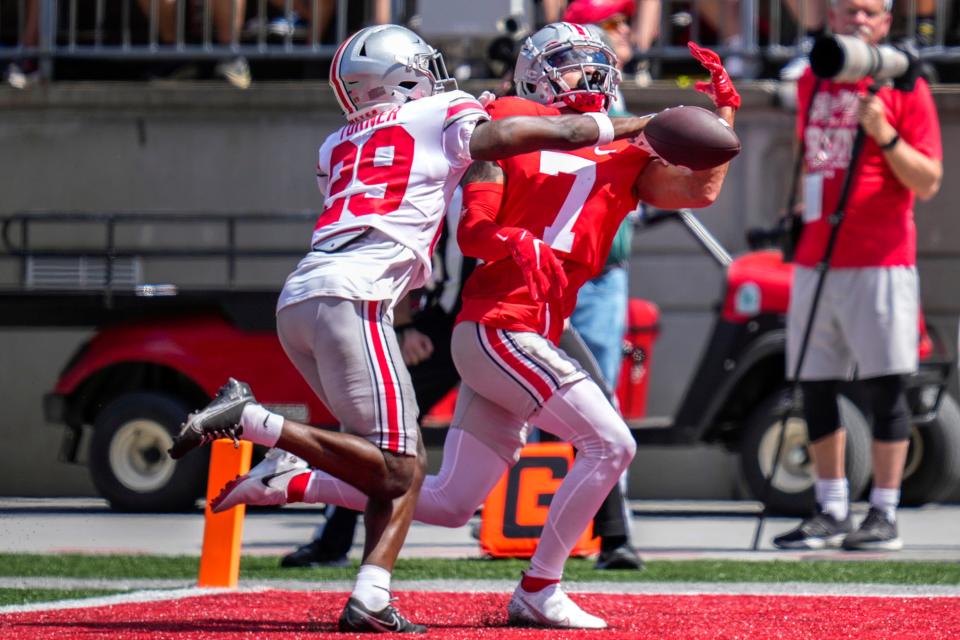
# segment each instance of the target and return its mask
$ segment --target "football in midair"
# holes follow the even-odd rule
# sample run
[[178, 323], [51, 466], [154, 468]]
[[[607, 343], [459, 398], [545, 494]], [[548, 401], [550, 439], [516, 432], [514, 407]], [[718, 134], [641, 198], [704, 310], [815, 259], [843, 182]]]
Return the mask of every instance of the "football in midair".
[[678, 106], [661, 111], [649, 121], [643, 130], [643, 135], [649, 145], [657, 155], [670, 164], [686, 167], [692, 170], [700, 170], [709, 169], [726, 163], [740, 152], [741, 142], [731, 126], [714, 112], [698, 106]]

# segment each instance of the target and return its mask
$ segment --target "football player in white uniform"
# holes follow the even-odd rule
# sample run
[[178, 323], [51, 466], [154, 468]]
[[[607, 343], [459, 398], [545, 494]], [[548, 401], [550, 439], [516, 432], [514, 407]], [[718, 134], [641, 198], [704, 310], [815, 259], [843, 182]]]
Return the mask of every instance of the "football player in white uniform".
[[393, 305], [404, 293], [425, 283], [430, 275], [432, 251], [447, 203], [472, 160], [494, 160], [546, 147], [565, 151], [638, 134], [647, 120], [640, 118], [612, 120], [601, 113], [552, 117], [520, 117], [491, 122], [480, 103], [449, 80], [440, 54], [409, 29], [394, 25], [378, 25], [361, 30], [341, 44], [332, 62], [330, 82], [348, 123], [326, 139], [319, 151], [318, 182], [326, 200], [312, 237], [312, 249], [287, 279], [278, 303], [277, 328], [284, 349], [307, 382], [342, 424], [343, 432], [323, 430], [287, 420], [257, 404], [248, 385], [231, 379], [208, 406], [190, 416], [170, 452], [175, 459], [215, 437], [225, 435], [280, 449], [248, 474], [261, 478], [265, 487], [302, 497], [307, 485], [302, 465], [284, 463], [288, 451], [366, 493], [364, 553], [355, 586], [338, 623], [342, 631], [421, 632], [426, 628], [404, 619], [390, 603], [390, 575], [411, 521], [424, 475], [425, 457], [418, 429], [414, 392], [393, 331]]

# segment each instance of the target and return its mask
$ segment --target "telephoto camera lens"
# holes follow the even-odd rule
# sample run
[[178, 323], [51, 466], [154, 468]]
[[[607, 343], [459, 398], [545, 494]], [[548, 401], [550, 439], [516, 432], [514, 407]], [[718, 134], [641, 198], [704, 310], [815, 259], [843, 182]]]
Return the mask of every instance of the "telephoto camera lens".
[[868, 76], [879, 82], [897, 78], [906, 73], [910, 65], [909, 58], [905, 53], [890, 45], [871, 45], [856, 37], [843, 35], [819, 37], [810, 53], [810, 64], [815, 76], [841, 83], [856, 82]]

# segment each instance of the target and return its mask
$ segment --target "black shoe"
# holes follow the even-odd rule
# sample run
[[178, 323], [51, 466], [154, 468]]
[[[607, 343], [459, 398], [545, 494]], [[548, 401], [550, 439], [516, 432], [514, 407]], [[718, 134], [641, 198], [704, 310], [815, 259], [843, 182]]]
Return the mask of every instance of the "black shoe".
[[373, 612], [368, 609], [358, 600], [352, 597], [348, 601], [338, 621], [338, 629], [342, 632], [410, 633], [424, 633], [428, 630], [426, 626], [412, 623], [406, 619], [390, 604], [380, 611]]
[[609, 551], [601, 551], [598, 557], [595, 565], [595, 569], [600, 570], [625, 569], [630, 570], [644, 570], [644, 564], [636, 550], [632, 548], [629, 544], [625, 543]]
[[902, 549], [903, 544], [898, 534], [896, 522], [889, 520], [883, 511], [871, 507], [866, 517], [858, 529], [846, 536], [842, 545], [845, 550], [885, 550], [896, 551]]
[[349, 560], [345, 554], [331, 553], [325, 550], [319, 539], [301, 546], [281, 559], [280, 566], [284, 568], [298, 568], [305, 567], [309, 568], [324, 567], [344, 567], [349, 565]]
[[830, 514], [821, 511], [812, 517], [805, 520], [795, 529], [773, 539], [773, 545], [782, 549], [822, 549], [828, 547], [839, 547], [845, 538], [853, 529], [852, 522], [849, 516], [840, 522]]
[[227, 383], [221, 387], [214, 399], [203, 409], [190, 415], [168, 452], [172, 458], [179, 459], [194, 448], [219, 437], [231, 437], [236, 441], [243, 429], [238, 425], [245, 405], [256, 402], [249, 386], [230, 377]]

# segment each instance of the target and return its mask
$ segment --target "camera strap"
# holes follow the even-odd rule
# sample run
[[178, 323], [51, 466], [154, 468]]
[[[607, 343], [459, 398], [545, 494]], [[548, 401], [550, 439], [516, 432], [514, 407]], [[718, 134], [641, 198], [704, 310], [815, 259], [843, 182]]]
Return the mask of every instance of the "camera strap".
[[[797, 215], [794, 211], [797, 199], [797, 194], [805, 153], [805, 135], [802, 135], [797, 145], [787, 202], [784, 216], [785, 224], [785, 230], [783, 246], [784, 262], [793, 262], [794, 252], [799, 241], [803, 225], [802, 217]], [[813, 103], [822, 83], [822, 79], [817, 76], [812, 91], [804, 112], [804, 132], [808, 125]]]
[[[805, 135], [800, 138], [794, 163], [791, 188], [788, 195], [788, 200], [786, 210], [788, 214], [793, 212], [797, 198], [797, 189], [802, 169], [805, 152]], [[808, 125], [813, 103], [822, 83], [822, 79], [816, 78], [811, 95], [804, 112], [804, 131]]]

